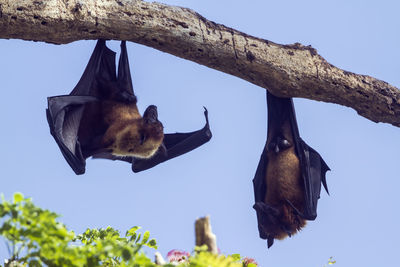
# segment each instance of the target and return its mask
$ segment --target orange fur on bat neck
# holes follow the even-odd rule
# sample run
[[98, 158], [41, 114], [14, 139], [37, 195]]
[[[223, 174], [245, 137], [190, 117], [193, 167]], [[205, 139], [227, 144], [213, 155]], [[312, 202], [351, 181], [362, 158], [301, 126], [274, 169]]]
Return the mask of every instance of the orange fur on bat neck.
[[[111, 150], [111, 154], [118, 156], [130, 156], [138, 158], [149, 158], [154, 155], [162, 143], [164, 137], [162, 124], [158, 121], [153, 123], [146, 123], [139, 113], [136, 105], [110, 101], [105, 101], [103, 105], [105, 112], [104, 120], [109, 125], [102, 139], [102, 143], [105, 147], [107, 149]], [[145, 136], [145, 140], [143, 142], [143, 136]]]

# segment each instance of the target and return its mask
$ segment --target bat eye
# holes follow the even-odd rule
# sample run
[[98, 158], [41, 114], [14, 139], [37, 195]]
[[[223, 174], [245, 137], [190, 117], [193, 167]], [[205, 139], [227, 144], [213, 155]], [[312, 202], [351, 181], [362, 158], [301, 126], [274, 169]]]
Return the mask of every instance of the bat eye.
[[279, 146], [283, 149], [289, 148], [291, 145], [289, 141], [285, 139], [281, 139], [279, 143]]
[[140, 145], [144, 145], [143, 144], [146, 140], [147, 138], [145, 134], [141, 134], [140, 141]]

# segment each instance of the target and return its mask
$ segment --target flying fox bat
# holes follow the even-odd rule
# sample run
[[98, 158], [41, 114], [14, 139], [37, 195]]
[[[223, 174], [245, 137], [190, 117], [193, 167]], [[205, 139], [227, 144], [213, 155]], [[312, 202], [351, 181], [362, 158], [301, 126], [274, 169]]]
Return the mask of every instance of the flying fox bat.
[[272, 246], [275, 239], [283, 239], [296, 233], [306, 224], [306, 220], [315, 220], [317, 213], [317, 203], [320, 196], [321, 182], [329, 195], [325, 175], [329, 168], [317, 151], [306, 144], [300, 137], [292, 98], [276, 97], [267, 91], [268, 121], [268, 129], [267, 140], [259, 162], [253, 182], [255, 198], [255, 203], [253, 207], [256, 211], [260, 238], [267, 239], [268, 248]]
[[151, 104], [141, 116], [137, 107], [137, 99], [133, 90], [125, 41], [121, 41], [121, 53], [118, 66], [118, 77], [116, 73], [115, 52], [106, 47], [105, 40], [98, 40], [97, 44], [82, 76], [76, 86], [69, 95], [48, 97], [48, 108], [46, 112], [51, 134], [54, 138], [66, 160], [77, 175], [85, 173], [86, 158], [90, 157], [123, 160], [132, 163], [133, 172], [139, 172], [175, 157], [191, 151], [209, 141], [212, 135], [209, 127], [207, 110], [205, 108], [206, 125], [200, 130], [188, 133], [163, 134], [163, 124], [158, 119], [157, 107]]

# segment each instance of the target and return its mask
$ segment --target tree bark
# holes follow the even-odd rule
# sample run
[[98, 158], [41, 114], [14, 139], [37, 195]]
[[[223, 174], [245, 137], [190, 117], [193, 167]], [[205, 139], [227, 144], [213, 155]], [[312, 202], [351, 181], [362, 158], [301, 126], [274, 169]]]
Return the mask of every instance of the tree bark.
[[314, 48], [297, 43], [292, 45], [282, 45], [258, 38], [208, 20], [190, 9], [170, 6], [158, 3], [151, 3], [138, 0], [105, 0], [101, 1], [67, 0], [0, 0], [0, 39], [18, 39], [40, 41], [57, 44], [64, 44], [79, 40], [100, 38], [133, 41], [178, 56], [241, 78], [266, 89], [280, 97], [301, 97], [321, 101], [335, 103], [353, 108], [361, 115], [375, 122], [385, 122], [400, 127], [400, 90], [385, 82], [366, 75], [360, 75], [342, 70], [330, 64], [318, 54]]
[[195, 224], [195, 245], [198, 246], [207, 245], [207, 250], [215, 254], [218, 254], [218, 249], [217, 245], [216, 236], [212, 231], [211, 227], [210, 218], [209, 216], [205, 216], [207, 217], [203, 217], [196, 219]]

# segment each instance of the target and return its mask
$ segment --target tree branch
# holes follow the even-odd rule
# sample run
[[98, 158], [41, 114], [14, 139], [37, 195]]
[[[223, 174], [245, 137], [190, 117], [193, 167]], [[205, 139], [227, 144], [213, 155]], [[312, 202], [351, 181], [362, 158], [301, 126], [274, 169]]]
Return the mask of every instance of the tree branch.
[[210, 21], [190, 9], [169, 6], [162, 4], [131, 0], [112, 0], [94, 1], [72, 0], [0, 0], [0, 38], [41, 41], [58, 44], [64, 44], [78, 40], [103, 38], [108, 39], [127, 40], [148, 46], [236, 76], [267, 89], [277, 96], [286, 97], [300, 97], [339, 104], [353, 108], [361, 115], [375, 122], [385, 122], [400, 127], [400, 90], [385, 82], [366, 75], [359, 75], [336, 68], [319, 55], [314, 48], [296, 43], [292, 45], [282, 45], [251, 36], [220, 24]]

